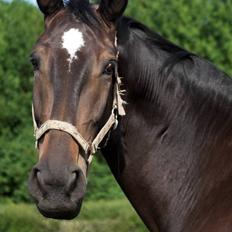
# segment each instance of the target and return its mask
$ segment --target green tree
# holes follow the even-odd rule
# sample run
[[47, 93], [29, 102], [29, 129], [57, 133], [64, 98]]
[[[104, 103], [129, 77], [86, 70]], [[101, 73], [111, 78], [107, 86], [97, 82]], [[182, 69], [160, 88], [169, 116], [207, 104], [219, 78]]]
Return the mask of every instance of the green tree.
[[0, 81], [0, 167], [0, 197], [13, 197], [16, 201], [28, 199], [26, 192], [26, 184], [28, 171], [32, 166], [34, 159], [34, 155], [31, 120], [30, 114], [31, 108], [31, 97], [33, 77], [32, 70], [28, 60], [31, 48], [38, 35], [42, 30], [42, 18], [39, 12], [32, 6], [22, 1], [14, 1], [10, 4], [1, 0], [0, 3]]

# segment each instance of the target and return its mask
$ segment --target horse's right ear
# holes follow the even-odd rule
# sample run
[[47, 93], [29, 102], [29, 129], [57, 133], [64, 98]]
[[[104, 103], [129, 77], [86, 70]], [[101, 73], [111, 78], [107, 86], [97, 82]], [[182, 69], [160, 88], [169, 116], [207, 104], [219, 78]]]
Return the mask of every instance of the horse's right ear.
[[45, 16], [46, 17], [58, 11], [64, 7], [64, 5], [63, 0], [37, 0], [37, 5], [38, 3], [39, 8], [41, 11]]

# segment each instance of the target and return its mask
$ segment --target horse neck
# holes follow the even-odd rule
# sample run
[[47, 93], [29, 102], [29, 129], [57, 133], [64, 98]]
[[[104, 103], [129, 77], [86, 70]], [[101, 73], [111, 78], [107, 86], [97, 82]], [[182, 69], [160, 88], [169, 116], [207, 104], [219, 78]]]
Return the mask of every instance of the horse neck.
[[[208, 211], [207, 204], [214, 204], [213, 199], [207, 200], [208, 195], [212, 193], [215, 180], [223, 180], [216, 175], [224, 166], [216, 157], [219, 152], [226, 153], [226, 147], [218, 149], [219, 145], [223, 138], [219, 139], [201, 130], [201, 125], [196, 126], [192, 116], [189, 112], [188, 103], [180, 87], [181, 83], [177, 82], [174, 90], [171, 81], [169, 88], [165, 87], [164, 91], [160, 90], [153, 95], [149, 93], [150, 89], [149, 83], [143, 83], [139, 70], [144, 67], [134, 67], [135, 63], [145, 65], [156, 62], [152, 71], [154, 73], [153, 78], [158, 80], [150, 84], [159, 85], [160, 80], [157, 75], [162, 65], [162, 52], [152, 53], [149, 48], [139, 41], [134, 41], [137, 45], [137, 50], [130, 45], [121, 44], [121, 55], [119, 61], [120, 74], [124, 77], [124, 87], [127, 92], [127, 104], [126, 109], [127, 115], [121, 119], [120, 126], [112, 135], [107, 147], [102, 151], [116, 179], [135, 208], [145, 223], [151, 231], [155, 231], [168, 232], [187, 231], [196, 231], [196, 226], [201, 224], [201, 218], [205, 220], [205, 215], [201, 215], [202, 210]], [[147, 88], [148, 96], [142, 92], [142, 87]], [[216, 172], [211, 172], [209, 168], [214, 168]], [[231, 171], [224, 175], [225, 179]], [[214, 193], [219, 195], [219, 189]], [[207, 140], [212, 142], [202, 143]]]

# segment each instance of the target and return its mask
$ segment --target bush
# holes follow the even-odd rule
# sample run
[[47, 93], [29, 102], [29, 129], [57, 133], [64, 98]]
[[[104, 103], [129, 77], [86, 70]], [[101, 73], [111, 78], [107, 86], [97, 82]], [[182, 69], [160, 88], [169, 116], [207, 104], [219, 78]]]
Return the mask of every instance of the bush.
[[43, 19], [37, 9], [31, 5], [20, 0], [14, 1], [10, 4], [4, 1], [0, 0], [0, 84], [0, 172], [0, 198], [10, 197], [16, 201], [28, 201], [29, 199], [26, 188], [28, 172], [35, 161], [32, 132], [33, 134], [31, 115], [31, 94], [32, 90], [33, 74], [29, 61], [28, 63], [30, 51], [38, 35], [42, 30], [42, 23]]

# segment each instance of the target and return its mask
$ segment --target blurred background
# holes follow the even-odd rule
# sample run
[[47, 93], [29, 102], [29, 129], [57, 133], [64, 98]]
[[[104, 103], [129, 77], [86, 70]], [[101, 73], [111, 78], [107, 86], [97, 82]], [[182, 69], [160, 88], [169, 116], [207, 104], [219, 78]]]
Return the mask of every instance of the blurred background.
[[[0, 232], [51, 232], [55, 231], [62, 232], [71, 232], [75, 231], [90, 232], [142, 232], [147, 230], [126, 199], [113, 178], [105, 162], [100, 155], [95, 158], [90, 174], [87, 194], [80, 217], [70, 222], [44, 219], [37, 211], [32, 203], [27, 190], [27, 180], [29, 171], [36, 162], [31, 115], [31, 98], [33, 79], [33, 74], [29, 59], [30, 51], [38, 36], [43, 30], [43, 17], [36, 7], [35, 0], [25, 1], [21, 0], [9, 1], [0, 0]], [[191, 0], [130, 0], [126, 14], [142, 22], [171, 41], [211, 61], [228, 74], [232, 75], [232, 0]]]

